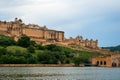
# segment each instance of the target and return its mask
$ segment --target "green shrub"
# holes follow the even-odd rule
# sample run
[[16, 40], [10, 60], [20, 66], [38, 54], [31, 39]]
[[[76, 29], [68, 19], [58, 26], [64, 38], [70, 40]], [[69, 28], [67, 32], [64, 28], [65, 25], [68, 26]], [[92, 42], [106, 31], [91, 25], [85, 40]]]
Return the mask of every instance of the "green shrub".
[[26, 49], [31, 53], [34, 53], [35, 51], [35, 47], [31, 45]]
[[26, 47], [30, 46], [30, 42], [31, 44], [30, 39], [29, 37], [24, 35], [25, 36], [23, 36], [19, 39], [17, 43], [19, 46]]
[[16, 43], [13, 38], [6, 36], [0, 36], [0, 45], [5, 46], [15, 45]]
[[6, 49], [7, 53], [9, 53], [9, 55], [11, 55], [22, 56], [26, 53], [28, 53], [27, 49], [19, 46], [8, 46]]

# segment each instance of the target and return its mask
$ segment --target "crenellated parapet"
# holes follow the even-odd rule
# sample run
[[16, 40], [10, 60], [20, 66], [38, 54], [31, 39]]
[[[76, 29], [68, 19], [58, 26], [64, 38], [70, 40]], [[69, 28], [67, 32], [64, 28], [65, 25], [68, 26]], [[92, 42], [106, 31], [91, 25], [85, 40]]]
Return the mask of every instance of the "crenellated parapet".
[[66, 42], [70, 45], [76, 45], [90, 48], [98, 48], [98, 40], [92, 40], [94, 39], [89, 40], [87, 39], [83, 39], [83, 37], [81, 36], [77, 36], [76, 38], [72, 38], [72, 37], [68, 39], [66, 39]]
[[36, 24], [27, 24], [23, 23], [23, 21], [21, 19], [15, 18], [14, 21], [6, 22], [8, 21], [0, 21], [0, 35], [3, 35], [12, 37], [16, 40], [18, 40], [22, 35], [26, 35], [30, 37], [30, 38], [38, 43], [40, 42], [41, 44], [44, 40], [44, 44], [46, 41], [46, 43], [48, 42], [52, 43], [56, 42], [65, 43], [69, 45], [73, 44], [75, 45], [84, 46], [82, 47], [97, 48], [98, 46], [98, 40], [94, 41], [93, 39], [89, 40], [87, 39], [83, 39], [83, 37], [81, 36], [77, 36], [76, 38], [72, 38], [72, 37], [68, 39], [65, 39], [64, 34], [64, 32], [62, 31], [53, 30], [49, 29], [45, 26], [40, 26]]
[[15, 40], [19, 40], [17, 39], [19, 38], [23, 35], [27, 35], [28, 36], [32, 39], [36, 41], [37, 38], [38, 39], [40, 40], [37, 40], [37, 42], [39, 41], [40, 43], [41, 38], [43, 41], [43, 39], [47, 41], [61, 41], [59, 42], [63, 41], [64, 37], [64, 32], [62, 31], [53, 30], [49, 29], [45, 26], [42, 27], [36, 24], [27, 24], [23, 23], [21, 19], [15, 18], [14, 21], [7, 22], [5, 21], [0, 21], [0, 35], [4, 35], [7, 36], [14, 37]]

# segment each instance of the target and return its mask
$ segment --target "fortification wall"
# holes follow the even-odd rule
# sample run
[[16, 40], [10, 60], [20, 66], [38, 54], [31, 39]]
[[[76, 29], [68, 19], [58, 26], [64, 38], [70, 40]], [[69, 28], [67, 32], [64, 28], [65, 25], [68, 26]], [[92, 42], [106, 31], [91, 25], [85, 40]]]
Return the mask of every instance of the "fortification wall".
[[8, 22], [1, 22], [0, 20], [0, 31], [7, 31], [9, 29], [7, 28], [9, 24]]
[[[41, 39], [49, 40], [62, 41], [63, 41], [64, 36], [64, 32], [60, 31], [62, 32], [59, 31], [47, 29], [45, 25], [45, 27], [41, 27], [38, 25], [33, 24], [29, 24], [27, 25], [23, 23], [21, 19], [15, 18], [15, 20], [10, 22], [2, 21], [0, 21], [0, 35], [11, 36], [9, 37], [14, 37], [15, 40], [19, 40], [17, 39], [19, 38], [23, 35], [27, 35], [28, 36], [37, 42], [41, 40]], [[38, 40], [39, 38], [40, 40]]]
[[44, 30], [39, 29], [29, 28], [23, 28], [23, 34], [29, 36], [30, 37], [43, 38], [43, 34], [44, 36], [43, 31]]
[[[36, 41], [37, 42], [41, 41], [42, 43], [41, 39], [43, 39], [47, 41], [48, 42], [53, 42], [51, 43], [56, 42], [65, 42], [69, 45], [73, 44], [85, 47], [94, 48], [98, 48], [98, 42], [97, 40], [95, 41], [91, 39], [92, 40], [85, 39], [85, 40], [81, 37], [83, 36], [77, 36], [77, 37], [73, 39], [73, 38], [65, 40], [64, 37], [64, 32], [62, 31], [51, 30], [47, 28], [45, 27], [47, 26], [41, 27], [39, 25], [33, 24], [29, 24], [27, 25], [23, 23], [21, 19], [19, 19], [15, 18], [15, 20], [10, 22], [2, 21], [0, 21], [0, 35], [11, 36], [9, 37], [14, 37], [15, 40], [18, 40], [22, 35], [26, 35], [30, 37], [31, 39]], [[39, 38], [40, 40], [38, 40]]]
[[95, 40], [95, 41], [91, 39], [92, 40], [85, 39], [85, 40], [81, 37], [83, 36], [78, 36], [75, 38], [66, 39], [66, 41], [64, 41], [70, 45], [76, 45], [90, 48], [96, 48], [97, 50], [98, 46], [98, 40]]

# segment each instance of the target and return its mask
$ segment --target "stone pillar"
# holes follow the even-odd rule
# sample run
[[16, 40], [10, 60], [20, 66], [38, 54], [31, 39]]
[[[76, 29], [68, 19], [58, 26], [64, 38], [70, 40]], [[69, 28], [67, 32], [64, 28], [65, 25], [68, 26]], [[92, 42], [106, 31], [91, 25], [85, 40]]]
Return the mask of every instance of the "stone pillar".
[[18, 20], [18, 18], [15, 18], [15, 22], [19, 21]]

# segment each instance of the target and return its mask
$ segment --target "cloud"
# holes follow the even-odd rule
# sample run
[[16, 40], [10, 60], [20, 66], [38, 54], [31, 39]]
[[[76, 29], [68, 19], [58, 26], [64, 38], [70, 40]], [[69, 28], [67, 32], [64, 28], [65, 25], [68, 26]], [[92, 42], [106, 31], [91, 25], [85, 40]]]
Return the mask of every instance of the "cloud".
[[[1, 20], [11, 20], [15, 17], [17, 17], [22, 18], [25, 23], [33, 23], [41, 25], [41, 26], [46, 25], [48, 28], [53, 29], [62, 30], [66, 32], [66, 37], [74, 36], [72, 37], [74, 37], [80, 34], [84, 36], [89, 38], [93, 38], [97, 39], [98, 38], [101, 42], [100, 45], [104, 45], [105, 43], [101, 41], [107, 41], [110, 42], [107, 38], [109, 39], [109, 35], [111, 34], [113, 38], [118, 39], [118, 40], [115, 41], [118, 42], [120, 41], [120, 38], [114, 37], [119, 35], [117, 35], [117, 34], [120, 29], [119, 27], [120, 25], [120, 4], [119, 6], [120, 0], [73, 0], [75, 1], [71, 0], [19, 0], [21, 1], [15, 0], [11, 0], [13, 1], [7, 0], [0, 0], [0, 15]], [[111, 43], [112, 44], [107, 44], [106, 42], [106, 45], [115, 45], [117, 43], [112, 42], [113, 39], [111, 39]]]

